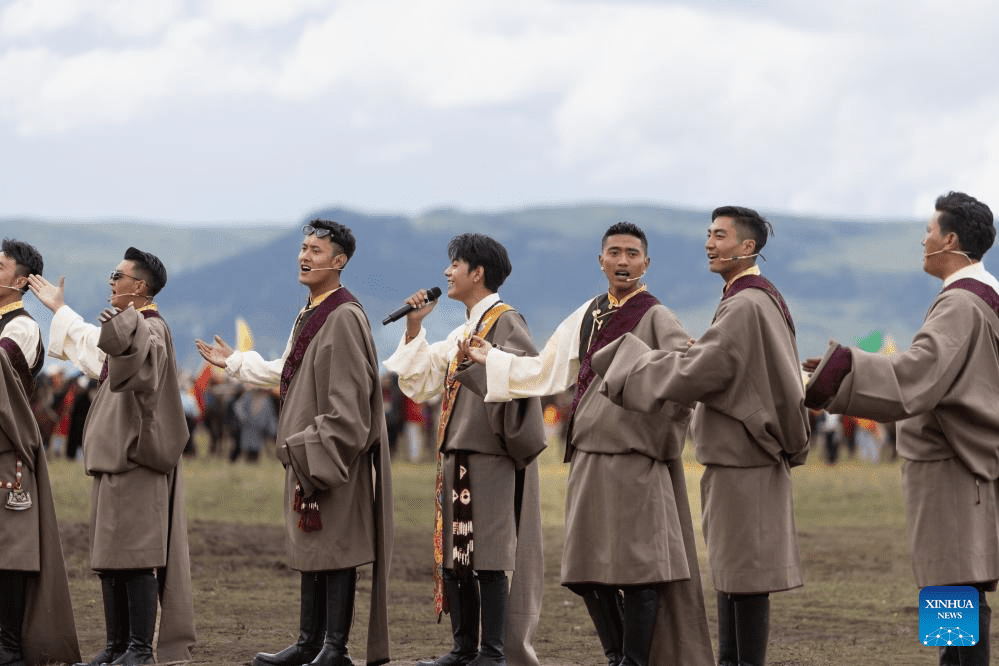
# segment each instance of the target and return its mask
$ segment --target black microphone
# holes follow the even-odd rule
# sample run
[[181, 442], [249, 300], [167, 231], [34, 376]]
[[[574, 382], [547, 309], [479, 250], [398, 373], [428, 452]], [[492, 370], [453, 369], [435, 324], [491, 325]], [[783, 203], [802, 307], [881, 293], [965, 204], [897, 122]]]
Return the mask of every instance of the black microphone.
[[[400, 319], [415, 309], [409, 304], [407, 304], [402, 307], [389, 314], [382, 322], [383, 325], [387, 325]], [[426, 304], [428, 304], [436, 300], [440, 296], [442, 292], [441, 288], [435, 286], [428, 290], [427, 289]]]

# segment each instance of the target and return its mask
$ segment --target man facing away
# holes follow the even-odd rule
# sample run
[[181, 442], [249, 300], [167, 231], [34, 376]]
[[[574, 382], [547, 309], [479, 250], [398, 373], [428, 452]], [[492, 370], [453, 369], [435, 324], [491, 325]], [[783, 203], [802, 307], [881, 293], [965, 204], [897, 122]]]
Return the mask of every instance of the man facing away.
[[309, 303], [298, 315], [282, 358], [266, 361], [254, 351], [236, 352], [217, 336], [213, 345], [197, 340], [198, 350], [207, 361], [225, 369], [230, 376], [254, 385], [280, 387], [281, 404], [276, 437], [278, 457], [286, 467], [285, 496], [286, 535], [291, 568], [301, 572], [300, 635], [296, 643], [277, 653], [258, 653], [253, 666], [297, 666], [308, 663], [324, 666], [351, 666], [347, 643], [353, 617], [358, 566], [373, 564], [373, 574], [366, 660], [370, 666], [389, 662], [387, 583], [394, 535], [390, 462], [375, 348], [366, 315], [354, 296], [341, 284], [340, 275], [357, 245], [351, 230], [335, 221], [314, 220], [303, 228], [304, 237], [298, 256], [298, 281], [309, 289]]
[[64, 303], [64, 280], [57, 287], [40, 276], [29, 276], [29, 285], [39, 300], [55, 313], [50, 327], [50, 356], [71, 361], [87, 375], [101, 381], [87, 418], [83, 438], [84, 468], [94, 478], [91, 511], [91, 565], [101, 578], [108, 644], [89, 664], [152, 664], [158, 600], [161, 610], [156, 656], [161, 661], [189, 660], [195, 639], [189, 553], [180, 456], [189, 436], [181, 400], [172, 336], [153, 299], [167, 283], [166, 269], [156, 256], [130, 246], [110, 277], [110, 306], [99, 314], [100, 327], [87, 323]]
[[903, 458], [902, 483], [916, 586], [971, 585], [979, 590], [979, 638], [975, 646], [941, 646], [938, 660], [941, 665], [988, 665], [991, 610], [985, 592], [995, 590], [999, 572], [999, 508], [996, 501], [999, 472], [999, 281], [980, 263], [996, 235], [992, 212], [985, 204], [964, 193], [951, 192], [938, 198], [923, 239], [923, 271], [942, 280], [942, 289], [931, 306], [908, 351], [892, 355], [874, 354], [832, 343], [823, 359], [807, 359], [803, 367], [813, 373], [807, 388], [808, 406], [883, 422], [897, 421], [897, 452]]
[[760, 665], [766, 662], [769, 620], [769, 593], [802, 586], [803, 580], [793, 515], [790, 466], [805, 462], [809, 432], [792, 318], [778, 290], [760, 274], [755, 262], [773, 228], [754, 210], [729, 205], [714, 210], [705, 247], [710, 270], [722, 277], [726, 286], [710, 329], [686, 350], [650, 350], [645, 342], [629, 334], [597, 353], [592, 366], [605, 382], [601, 388], [614, 403], [644, 412], [660, 409], [666, 400], [687, 404], [698, 403], [691, 425], [697, 459], [706, 466], [701, 482], [703, 531], [718, 600], [719, 664]]
[[593, 353], [629, 331], [654, 349], [686, 349], [688, 337], [672, 312], [651, 295], [640, 281], [650, 265], [646, 236], [638, 226], [625, 222], [612, 225], [602, 237], [599, 265], [608, 282], [607, 292], [582, 305], [560, 325], [537, 357], [520, 357], [478, 339], [465, 346], [466, 353], [486, 367], [488, 382], [487, 402], [557, 394], [576, 384], [564, 459], [571, 464], [566, 501], [566, 532], [561, 568], [561, 583], [583, 598], [610, 664], [684, 663], [711, 664], [712, 656], [681, 454], [689, 419], [689, 408], [670, 403], [651, 415], [633, 413], [614, 405], [598, 391], [601, 382], [589, 368]]
[[[497, 291], [513, 269], [504, 246], [483, 234], [462, 234], [452, 239], [448, 248], [450, 264], [443, 273], [448, 281], [448, 297], [465, 305], [466, 321], [442, 341], [430, 344], [421, 323], [433, 308], [422, 289], [406, 301], [415, 308], [407, 316], [406, 334], [384, 366], [398, 374], [400, 389], [418, 403], [442, 393], [442, 410], [437, 441], [438, 471], [435, 492], [435, 605], [438, 615], [446, 609], [450, 614], [453, 638], [453, 651], [432, 662], [419, 662], [425, 666], [480, 666], [512, 663], [525, 666], [538, 664], [532, 643], [540, 612], [543, 572], [539, 476], [535, 458], [545, 448], [540, 402], [536, 399], [484, 404], [485, 379], [482, 367], [466, 364], [460, 343], [474, 333], [517, 354], [535, 354], [523, 316], [501, 301]], [[508, 594], [507, 570], [514, 572]], [[481, 644], [479, 638], [480, 616], [482, 628]]]
[[43, 259], [34, 247], [21, 241], [4, 239], [0, 253], [0, 436], [0, 498], [6, 510], [0, 510], [0, 610], [0, 666], [19, 666], [57, 661], [72, 662], [80, 659], [66, 573], [40, 432], [30, 404], [35, 378], [44, 364], [44, 350], [38, 325], [24, 309], [22, 298], [28, 287], [28, 274], [42, 275]]

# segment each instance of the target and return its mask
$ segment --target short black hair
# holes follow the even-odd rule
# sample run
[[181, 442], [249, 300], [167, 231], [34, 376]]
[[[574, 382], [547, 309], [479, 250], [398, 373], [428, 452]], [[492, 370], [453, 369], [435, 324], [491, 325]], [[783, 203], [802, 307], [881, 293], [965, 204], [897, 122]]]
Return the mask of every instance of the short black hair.
[[979, 261], [994, 243], [996, 233], [992, 212], [988, 206], [971, 196], [961, 192], [952, 191], [937, 198], [935, 208], [941, 213], [938, 219], [941, 233], [945, 234], [953, 232], [957, 235], [962, 250], [973, 260]]
[[477, 233], [465, 233], [454, 237], [449, 243], [448, 248], [449, 258], [452, 262], [458, 260], [465, 261], [471, 270], [483, 266], [485, 276], [484, 281], [485, 287], [495, 294], [512, 271], [512, 265], [505, 247], [494, 239], [486, 235]]
[[763, 217], [755, 210], [740, 206], [722, 206], [715, 209], [712, 213], [711, 220], [713, 221], [720, 217], [727, 217], [732, 219], [740, 240], [751, 239], [755, 241], [754, 253], [760, 253], [766, 244], [769, 237], [773, 235], [774, 231], [770, 222]]
[[142, 251], [134, 247], [128, 247], [123, 258], [134, 263], [138, 278], [146, 283], [149, 297], [155, 297], [167, 282], [167, 273], [165, 267], [158, 257], [150, 253]]
[[[16, 265], [16, 273], [21, 276], [36, 275], [42, 275], [44, 264], [40, 252], [33, 246], [24, 242], [12, 239], [3, 239], [0, 249], [4, 255], [12, 259]], [[29, 288], [27, 284], [20, 289], [22, 294], [27, 292]]]
[[629, 235], [638, 238], [641, 242], [643, 253], [648, 255], [648, 243], [646, 235], [642, 229], [635, 224], [625, 221], [621, 221], [610, 226], [605, 232], [602, 238], [601, 245], [601, 251], [605, 245], [608, 238], [614, 235]]
[[339, 246], [349, 261], [356, 249], [356, 239], [349, 228], [337, 222], [319, 219], [314, 219], [306, 226], [310, 226], [316, 229], [325, 229], [330, 232], [328, 237], [332, 243]]

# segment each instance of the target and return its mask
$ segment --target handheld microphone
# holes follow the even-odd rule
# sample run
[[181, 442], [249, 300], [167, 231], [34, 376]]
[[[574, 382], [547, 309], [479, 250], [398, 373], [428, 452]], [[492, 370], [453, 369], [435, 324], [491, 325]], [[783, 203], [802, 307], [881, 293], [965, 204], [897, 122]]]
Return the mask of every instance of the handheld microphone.
[[[382, 322], [383, 325], [387, 325], [400, 319], [415, 309], [409, 304], [404, 305], [387, 316]], [[435, 286], [427, 291], [426, 304], [435, 301], [441, 295], [442, 291], [440, 287]]]

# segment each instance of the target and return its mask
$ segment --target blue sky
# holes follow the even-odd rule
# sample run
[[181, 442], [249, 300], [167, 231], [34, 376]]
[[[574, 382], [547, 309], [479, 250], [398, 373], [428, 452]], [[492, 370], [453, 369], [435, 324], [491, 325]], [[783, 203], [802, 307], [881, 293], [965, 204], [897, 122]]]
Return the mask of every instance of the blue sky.
[[415, 213], [442, 206], [489, 210], [581, 201], [648, 202], [699, 208], [734, 202], [768, 211], [859, 217], [926, 218], [938, 193], [959, 188], [999, 207], [999, 92], [995, 33], [999, 4], [963, 0], [812, 3], [783, 0], [697, 2], [514, 0], [280, 0], [0, 0], [0, 217], [26, 216], [83, 221], [121, 217], [180, 222], [289, 223], [320, 207], [340, 205], [371, 212]]

